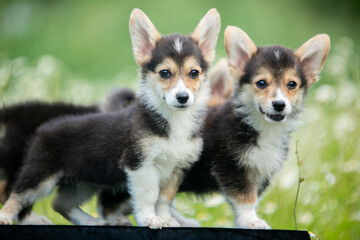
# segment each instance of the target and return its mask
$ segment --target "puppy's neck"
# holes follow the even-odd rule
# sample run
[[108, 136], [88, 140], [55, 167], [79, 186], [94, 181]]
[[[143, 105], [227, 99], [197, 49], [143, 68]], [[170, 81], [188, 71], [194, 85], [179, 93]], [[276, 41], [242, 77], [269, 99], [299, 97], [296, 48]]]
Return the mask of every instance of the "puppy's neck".
[[[187, 108], [183, 110], [174, 109], [167, 104], [160, 96], [155, 89], [147, 84], [147, 81], [142, 81], [141, 85], [139, 89], [139, 104], [144, 106], [148, 111], [155, 113], [163, 118], [168, 124], [169, 136], [173, 135], [177, 137], [182, 137], [191, 138], [198, 135], [201, 127], [206, 116], [207, 104], [210, 94], [210, 89], [208, 81], [204, 81], [200, 87], [199, 87], [197, 95], [193, 104]], [[150, 119], [147, 121], [151, 121]]]

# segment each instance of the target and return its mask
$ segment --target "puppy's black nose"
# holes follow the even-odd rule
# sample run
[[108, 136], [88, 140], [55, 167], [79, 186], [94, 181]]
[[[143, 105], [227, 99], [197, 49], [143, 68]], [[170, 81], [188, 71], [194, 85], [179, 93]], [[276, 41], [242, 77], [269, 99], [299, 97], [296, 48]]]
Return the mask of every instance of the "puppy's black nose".
[[189, 95], [185, 92], [179, 92], [181, 93], [177, 93], [176, 96], [176, 97], [179, 103], [183, 104], [187, 102], [189, 98]]
[[282, 112], [284, 110], [286, 105], [284, 101], [273, 101], [272, 104], [275, 111]]

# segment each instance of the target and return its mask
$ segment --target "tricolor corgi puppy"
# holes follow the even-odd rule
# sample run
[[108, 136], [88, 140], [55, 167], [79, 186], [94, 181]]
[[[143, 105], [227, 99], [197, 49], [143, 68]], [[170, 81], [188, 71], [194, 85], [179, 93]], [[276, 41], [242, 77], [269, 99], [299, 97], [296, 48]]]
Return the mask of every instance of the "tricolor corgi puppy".
[[138, 100], [124, 111], [58, 118], [43, 125], [37, 130], [26, 156], [24, 163], [9, 198], [0, 211], [0, 224], [10, 224], [20, 211], [32, 205], [38, 198], [51, 192], [59, 184], [59, 189], [53, 203], [53, 208], [74, 224], [108, 224], [106, 220], [93, 218], [80, 209], [78, 205], [90, 198], [97, 189], [129, 189], [136, 218], [139, 225], [154, 228], [160, 228], [164, 226], [179, 226], [178, 222], [171, 217], [170, 204], [174, 197], [182, 178], [183, 170], [190, 167], [198, 158], [202, 148], [202, 139], [199, 133], [205, 116], [210, 87], [205, 74], [215, 55], [215, 48], [220, 28], [220, 17], [215, 9], [210, 10], [203, 18], [190, 36], [172, 35], [162, 37], [146, 15], [140, 9], [134, 9], [130, 18], [130, 32], [135, 60], [140, 67], [141, 84]]
[[209, 182], [214, 186], [213, 190], [220, 189], [234, 210], [236, 227], [245, 228], [270, 228], [268, 224], [257, 216], [256, 207], [260, 196], [268, 185], [272, 177], [281, 167], [287, 156], [287, 151], [290, 139], [290, 135], [295, 129], [299, 121], [299, 115], [303, 110], [307, 91], [319, 78], [319, 73], [327, 57], [330, 47], [330, 41], [328, 35], [322, 34], [313, 37], [295, 51], [279, 46], [257, 47], [244, 31], [236, 27], [230, 26], [225, 29], [225, 45], [230, 73], [234, 79], [235, 86], [232, 98], [222, 106], [213, 108], [209, 110], [203, 134], [204, 142], [204, 149], [200, 159], [190, 171], [180, 189], [188, 191], [200, 192], [205, 189], [210, 191]]
[[[299, 116], [304, 108], [305, 98], [308, 90], [319, 78], [320, 71], [327, 57], [330, 47], [330, 41], [328, 35], [322, 34], [313, 37], [295, 51], [279, 46], [257, 47], [244, 31], [236, 27], [230, 26], [225, 29], [225, 45], [228, 61], [228, 70], [223, 63], [211, 76], [226, 76], [229, 70], [234, 80], [234, 88], [232, 96], [225, 104], [209, 108], [202, 134], [204, 142], [204, 147], [200, 158], [186, 174], [178, 191], [192, 192], [196, 194], [202, 194], [217, 191], [221, 191], [232, 206], [235, 216], [235, 225], [240, 228], [254, 228], [267, 229], [271, 227], [257, 216], [256, 209], [259, 198], [268, 185], [272, 177], [281, 167], [287, 156], [287, 151], [290, 140], [290, 135], [295, 129], [299, 122]], [[100, 197], [101, 208], [105, 213], [114, 208], [114, 202], [121, 203], [118, 209], [126, 209], [126, 194], [114, 196], [107, 194], [104, 202]], [[195, 223], [185, 219], [174, 210], [173, 214], [184, 227]], [[216, 82], [222, 80], [212, 79]]]

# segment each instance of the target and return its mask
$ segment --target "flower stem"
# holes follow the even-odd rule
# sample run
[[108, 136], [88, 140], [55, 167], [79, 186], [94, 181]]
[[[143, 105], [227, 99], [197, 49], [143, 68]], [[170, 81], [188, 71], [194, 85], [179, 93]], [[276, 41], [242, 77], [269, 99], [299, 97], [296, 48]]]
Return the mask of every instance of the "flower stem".
[[296, 145], [296, 151], [295, 153], [297, 158], [298, 172], [298, 183], [296, 196], [293, 210], [295, 226], [296, 230], [298, 230], [297, 218], [296, 214], [296, 210], [298, 199], [300, 188], [301, 183], [304, 181], [304, 178], [301, 177], [301, 170], [300, 165], [301, 167], [301, 162], [299, 158], [298, 145], [299, 140], [298, 142], [297, 140]]

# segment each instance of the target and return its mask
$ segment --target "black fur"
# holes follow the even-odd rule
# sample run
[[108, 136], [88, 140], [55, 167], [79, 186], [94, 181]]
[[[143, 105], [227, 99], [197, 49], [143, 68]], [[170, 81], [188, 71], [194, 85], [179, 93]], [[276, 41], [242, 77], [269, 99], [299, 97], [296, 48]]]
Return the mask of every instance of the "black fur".
[[42, 181], [61, 171], [66, 181], [75, 182], [85, 182], [103, 187], [117, 188], [125, 185], [126, 181], [126, 177], [123, 168], [127, 167], [134, 170], [141, 164], [143, 155], [141, 153], [137, 145], [137, 141], [145, 134], [153, 134], [162, 137], [166, 137], [167, 132], [162, 125], [159, 126], [153, 123], [163, 122], [165, 120], [141, 104], [134, 104], [122, 111], [111, 113], [101, 113], [75, 117], [67, 116], [50, 121], [43, 125], [37, 130], [36, 135], [28, 151], [26, 159], [16, 184], [14, 187], [14, 192], [19, 193], [35, 187]]
[[[259, 68], [264, 67], [268, 69], [272, 70], [272, 76], [276, 77], [280, 76], [286, 69], [295, 68], [300, 78], [301, 82], [301, 87], [306, 86], [306, 81], [304, 73], [301, 65], [298, 59], [294, 54], [292, 50], [281, 46], [271, 46], [267, 47], [259, 47], [256, 53], [252, 56], [250, 60], [247, 64], [245, 68], [244, 74], [240, 77], [240, 84], [251, 83], [251, 77]], [[277, 51], [279, 54], [279, 59], [276, 59], [274, 52]]]
[[96, 106], [79, 106], [70, 104], [60, 103], [28, 102], [8, 106], [4, 106], [0, 111], [0, 125], [2, 126], [2, 130], [4, 134], [0, 141], [0, 167], [4, 172], [8, 182], [6, 190], [8, 193], [18, 171], [22, 163], [24, 154], [31, 137], [36, 131], [37, 127], [49, 120], [60, 116], [69, 115], [80, 115], [98, 111]]
[[[270, 178], [258, 179], [258, 175], [257, 170], [238, 164], [244, 161], [238, 156], [246, 157], [246, 151], [251, 148], [258, 145], [259, 132], [243, 120], [248, 116], [235, 111], [242, 105], [231, 98], [224, 105], [213, 107], [208, 110], [207, 116], [203, 130], [201, 134], [204, 140], [204, 145], [202, 153], [199, 160], [195, 163], [191, 169], [186, 172], [183, 182], [178, 190], [181, 192], [192, 192], [196, 194], [203, 194], [220, 191], [224, 191], [226, 195], [240, 194], [247, 195], [255, 185], [256, 193], [259, 197], [269, 185]], [[235, 96], [239, 93], [243, 84], [251, 84], [251, 78], [260, 67], [266, 66], [277, 78], [285, 70], [291, 68], [295, 69], [301, 81], [301, 88], [307, 89], [306, 79], [301, 65], [299, 61], [291, 50], [280, 46], [272, 47], [259, 47], [257, 52], [250, 60], [246, 66], [244, 74], [240, 79], [239, 89], [236, 89]], [[289, 135], [283, 143], [283, 158], [285, 161], [287, 153]], [[112, 196], [106, 195], [108, 202], [118, 201], [119, 199], [110, 200]], [[275, 58], [274, 51], [279, 51], [280, 60]], [[300, 110], [294, 109], [295, 118]]]
[[[143, 69], [143, 72], [150, 71], [154, 72], [157, 65], [163, 61], [164, 59], [168, 57], [172, 59], [181, 67], [183, 63], [187, 57], [191, 56], [195, 57], [200, 64], [202, 71], [206, 71], [208, 69], [208, 65], [204, 59], [196, 41], [194, 39], [184, 36], [176, 34], [172, 34], [174, 35], [169, 35], [164, 37], [158, 41], [155, 49], [152, 55], [151, 59]], [[178, 38], [182, 43], [182, 49], [180, 53], [175, 50], [174, 45], [174, 41]]]

